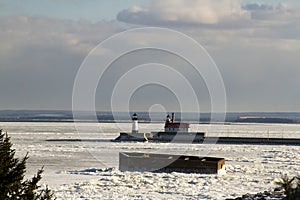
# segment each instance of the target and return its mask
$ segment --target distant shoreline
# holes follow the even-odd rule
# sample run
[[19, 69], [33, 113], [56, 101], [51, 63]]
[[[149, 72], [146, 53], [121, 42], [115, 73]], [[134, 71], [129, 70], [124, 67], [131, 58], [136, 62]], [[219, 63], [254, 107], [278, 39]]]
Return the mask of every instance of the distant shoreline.
[[[300, 112], [230, 112], [225, 114], [219, 113], [214, 113], [214, 120], [210, 121], [211, 117], [211, 113], [176, 113], [177, 121], [180, 121], [182, 115], [184, 115], [182, 120], [186, 122], [197, 124], [221, 123], [232, 124], [250, 123], [279, 124], [300, 124]], [[76, 121], [83, 123], [90, 123], [95, 122], [95, 112], [77, 111], [78, 119], [74, 120], [72, 111], [54, 110], [0, 110], [0, 122], [53, 122], [72, 123]], [[114, 115], [110, 112], [101, 112], [97, 111], [96, 114], [98, 123], [127, 123], [131, 122], [131, 117], [125, 112], [114, 113]], [[165, 114], [161, 112], [154, 113], [142, 112], [137, 112], [141, 123], [163, 123]]]
[[[67, 120], [23, 120], [4, 120], [0, 119], [0, 122], [15, 122], [34, 123], [77, 123], [75, 122], [82, 123], [131, 123], [131, 121], [110, 121], [112, 120], [106, 121], [92, 121], [94, 120], [81, 121]], [[273, 122], [251, 121], [253, 122], [237, 122], [233, 121], [231, 122], [227, 121], [222, 123], [222, 122], [194, 122], [186, 121], [189, 122], [191, 124], [218, 124], [231, 125], [235, 125], [248, 124], [246, 125], [253, 124], [300, 124], [299, 122], [278, 122], [277, 120]], [[158, 124], [163, 123], [163, 121], [157, 121], [153, 122], [149, 121], [144, 121], [139, 123], [144, 124], [149, 124], [147, 123]]]

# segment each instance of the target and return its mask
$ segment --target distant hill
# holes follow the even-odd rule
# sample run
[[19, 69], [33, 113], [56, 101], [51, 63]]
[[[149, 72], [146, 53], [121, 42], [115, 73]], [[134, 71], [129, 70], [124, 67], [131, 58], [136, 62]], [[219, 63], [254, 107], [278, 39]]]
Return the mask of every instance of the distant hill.
[[235, 120], [235, 122], [242, 123], [297, 123], [297, 121], [292, 119], [282, 118], [274, 118], [258, 117], [239, 117], [239, 118]]

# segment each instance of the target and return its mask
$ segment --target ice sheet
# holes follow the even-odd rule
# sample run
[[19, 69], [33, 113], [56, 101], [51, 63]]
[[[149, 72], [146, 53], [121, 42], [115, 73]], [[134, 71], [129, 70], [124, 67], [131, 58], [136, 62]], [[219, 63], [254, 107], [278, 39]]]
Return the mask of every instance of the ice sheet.
[[[179, 173], [121, 172], [117, 169], [117, 161], [104, 152], [116, 147], [120, 150], [127, 151], [153, 152], [158, 151], [173, 152], [182, 148], [186, 148], [188, 154], [196, 154], [205, 146], [197, 144], [180, 144], [172, 145], [161, 143], [118, 143], [113, 146], [108, 142], [91, 142], [87, 143], [62, 141], [52, 142], [46, 140], [50, 139], [107, 138], [117, 137], [119, 129], [113, 124], [100, 124], [106, 135], [100, 134], [93, 124], [85, 123], [87, 132], [83, 135], [78, 135], [72, 123], [7, 123], [1, 122], [0, 127], [8, 132], [17, 151], [17, 156], [24, 156], [28, 151], [30, 158], [27, 164], [27, 177], [31, 177], [43, 164], [45, 171], [43, 175], [42, 184], [47, 183], [59, 199], [162, 199], [221, 199], [238, 196], [247, 193], [256, 193], [276, 187], [272, 181], [285, 173], [289, 175], [299, 175], [300, 169], [300, 146], [248, 145], [215, 145], [209, 155], [225, 157], [227, 173], [221, 176], [213, 175], [189, 174]], [[300, 137], [299, 133], [300, 129], [299, 125], [284, 124], [245, 124], [243, 125], [226, 125], [222, 134], [226, 135], [239, 135], [252, 136], [273, 134], [283, 137]], [[144, 125], [140, 123], [140, 128], [146, 131], [162, 130], [162, 124]], [[108, 167], [94, 157], [99, 154], [112, 165]], [[200, 125], [199, 131], [205, 131], [209, 125]], [[130, 130], [130, 124], [123, 123], [124, 128]], [[192, 125], [192, 130], [198, 128]]]

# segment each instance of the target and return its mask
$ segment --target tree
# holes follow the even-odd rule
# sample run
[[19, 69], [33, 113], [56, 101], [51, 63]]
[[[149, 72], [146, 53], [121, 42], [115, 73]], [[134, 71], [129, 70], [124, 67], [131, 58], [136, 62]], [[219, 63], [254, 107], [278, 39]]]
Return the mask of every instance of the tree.
[[300, 198], [300, 176], [298, 176], [297, 178], [296, 176], [297, 182], [297, 186], [295, 190], [295, 199], [299, 200]]
[[53, 197], [53, 193], [46, 186], [46, 189], [39, 192], [35, 191], [41, 187], [38, 184], [42, 177], [41, 175], [43, 172], [43, 168], [40, 169], [34, 177], [30, 180], [24, 180], [26, 169], [26, 162], [28, 158], [28, 153], [23, 159], [15, 158], [15, 151], [12, 147], [12, 143], [10, 141], [10, 137], [8, 137], [7, 133], [4, 134], [0, 128], [0, 199], [3, 200], [9, 200], [7, 199], [13, 200], [17, 199], [28, 200], [51, 200]]
[[286, 196], [285, 200], [299, 200], [300, 198], [300, 177], [296, 177], [290, 178], [285, 174], [286, 175], [283, 175], [279, 181], [275, 182], [275, 183], [283, 188]]

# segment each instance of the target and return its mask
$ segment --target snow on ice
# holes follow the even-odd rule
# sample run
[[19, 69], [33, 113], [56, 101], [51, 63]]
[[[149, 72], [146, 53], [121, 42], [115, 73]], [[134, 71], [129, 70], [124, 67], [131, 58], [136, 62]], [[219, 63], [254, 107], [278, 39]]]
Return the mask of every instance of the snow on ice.
[[[24, 156], [28, 151], [30, 159], [27, 164], [27, 174], [29, 178], [43, 165], [45, 170], [42, 180], [43, 184], [48, 184], [58, 199], [180, 199], [222, 199], [241, 196], [246, 193], [256, 193], [275, 188], [274, 180], [283, 174], [294, 175], [300, 175], [300, 146], [272, 145], [215, 145], [209, 155], [224, 157], [227, 171], [226, 175], [213, 175], [174, 173], [130, 172], [122, 172], [117, 169], [118, 163], [108, 155], [101, 152], [111, 148], [111, 143], [91, 142], [87, 144], [77, 141], [70, 142], [64, 141], [52, 142], [48, 139], [82, 139], [83, 135], [78, 135], [72, 123], [47, 123], [1, 122], [0, 127], [10, 135], [18, 156]], [[257, 124], [245, 125], [224, 125], [222, 135], [227, 136], [241, 135], [257, 137], [272, 135], [279, 137], [300, 137], [300, 125], [278, 124], [268, 125]], [[153, 143], [128, 143], [115, 144], [118, 149], [124, 151], [154, 151], [162, 150], [169, 153], [184, 146]], [[118, 129], [112, 124], [101, 124], [103, 131], [107, 133], [104, 138], [115, 138], [118, 134]], [[99, 138], [99, 133], [92, 124], [84, 123], [88, 131], [84, 134], [84, 138]], [[185, 145], [188, 154], [196, 154], [203, 146], [197, 144]], [[151, 125], [144, 125], [145, 130], [159, 130], [163, 124], [155, 124]], [[109, 167], [96, 157], [102, 155], [104, 160], [111, 160]], [[205, 130], [208, 125], [201, 125], [200, 129]], [[130, 124], [124, 124], [124, 126], [130, 130]], [[143, 123], [139, 126], [143, 128]]]

